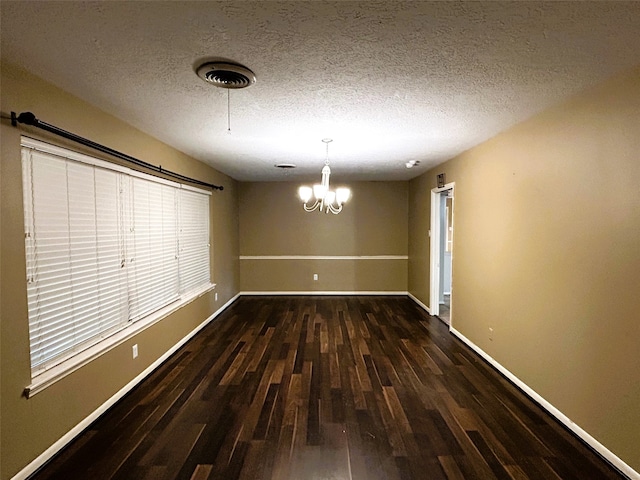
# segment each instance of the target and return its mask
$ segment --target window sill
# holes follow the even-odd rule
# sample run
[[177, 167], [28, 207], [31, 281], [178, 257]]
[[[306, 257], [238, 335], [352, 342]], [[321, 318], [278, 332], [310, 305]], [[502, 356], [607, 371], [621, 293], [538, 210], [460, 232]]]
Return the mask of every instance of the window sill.
[[184, 306], [196, 299], [215, 289], [216, 284], [211, 284], [201, 289], [191, 292], [186, 296], [141, 319], [136, 321], [85, 349], [38, 373], [32, 379], [32, 383], [24, 389], [24, 397], [30, 398], [104, 354], [125, 342], [142, 331], [152, 326]]

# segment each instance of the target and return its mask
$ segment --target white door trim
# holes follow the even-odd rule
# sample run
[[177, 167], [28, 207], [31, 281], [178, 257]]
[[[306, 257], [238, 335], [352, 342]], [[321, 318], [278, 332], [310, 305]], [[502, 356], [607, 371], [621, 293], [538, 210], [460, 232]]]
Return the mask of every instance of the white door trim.
[[[455, 205], [455, 181], [444, 185], [443, 187], [431, 189], [431, 201], [430, 238], [430, 296], [429, 307], [431, 315], [439, 315], [439, 300], [440, 278], [440, 265], [439, 261], [440, 255], [440, 242], [436, 240], [440, 239], [440, 223], [439, 219], [441, 203], [441, 193], [451, 189]], [[453, 218], [454, 212], [452, 210], [452, 227], [454, 223]]]

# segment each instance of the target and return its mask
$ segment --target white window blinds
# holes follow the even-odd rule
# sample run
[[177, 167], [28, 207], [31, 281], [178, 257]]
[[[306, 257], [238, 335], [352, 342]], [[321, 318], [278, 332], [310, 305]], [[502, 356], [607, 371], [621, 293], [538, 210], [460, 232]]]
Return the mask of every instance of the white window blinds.
[[179, 203], [180, 237], [179, 267], [180, 289], [182, 293], [190, 292], [204, 283], [209, 282], [210, 274], [210, 259], [208, 198], [197, 192], [183, 188], [180, 192]]
[[130, 301], [131, 315], [133, 319], [140, 318], [179, 298], [178, 257], [177, 196], [178, 189], [141, 178], [132, 178], [133, 221], [129, 255], [131, 279], [130, 283], [131, 293]]
[[108, 168], [110, 164], [69, 152], [69, 159], [59, 155], [65, 152], [53, 146], [48, 152], [45, 144], [24, 139], [22, 148], [28, 303], [32, 374], [37, 373], [165, 306], [180, 299], [182, 294], [206, 288], [210, 285], [209, 248], [209, 195], [205, 192], [128, 171], [120, 167]]

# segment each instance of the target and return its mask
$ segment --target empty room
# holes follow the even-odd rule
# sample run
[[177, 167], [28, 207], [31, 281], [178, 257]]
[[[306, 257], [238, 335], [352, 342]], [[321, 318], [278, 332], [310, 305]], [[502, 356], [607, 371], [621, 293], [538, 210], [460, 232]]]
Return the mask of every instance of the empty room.
[[1, 0], [0, 5], [0, 213], [0, 480], [411, 479], [640, 479], [640, 1], [23, 1]]

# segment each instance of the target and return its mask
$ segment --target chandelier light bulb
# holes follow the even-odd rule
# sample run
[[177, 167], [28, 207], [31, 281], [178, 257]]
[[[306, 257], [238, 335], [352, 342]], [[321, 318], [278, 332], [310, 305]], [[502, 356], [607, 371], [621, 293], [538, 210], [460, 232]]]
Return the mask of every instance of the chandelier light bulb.
[[349, 200], [351, 193], [349, 188], [343, 187], [341, 187], [336, 190], [336, 197], [338, 205], [341, 205], [345, 203]]
[[336, 197], [336, 193], [334, 191], [330, 191], [330, 190], [326, 192], [324, 199], [325, 203], [329, 206], [329, 205], [333, 205], [334, 202]]
[[299, 195], [302, 201], [305, 203], [309, 202], [313, 194], [313, 191], [311, 187], [305, 186], [301, 186], [299, 189]]
[[321, 200], [325, 197], [327, 190], [327, 189], [324, 185], [320, 184], [314, 184], [313, 189], [316, 200]]

